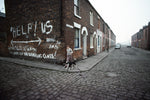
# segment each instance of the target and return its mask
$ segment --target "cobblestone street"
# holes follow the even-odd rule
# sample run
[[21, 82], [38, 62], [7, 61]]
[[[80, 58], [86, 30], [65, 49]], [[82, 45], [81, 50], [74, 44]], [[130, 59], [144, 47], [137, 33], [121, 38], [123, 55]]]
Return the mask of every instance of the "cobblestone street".
[[138, 49], [122, 47], [121, 49], [117, 49], [111, 52], [105, 59], [100, 62], [93, 68], [89, 71], [84, 72], [80, 73], [71, 73], [55, 71], [35, 68], [15, 64], [2, 61], [0, 61], [0, 100], [150, 100], [150, 53], [139, 51]]

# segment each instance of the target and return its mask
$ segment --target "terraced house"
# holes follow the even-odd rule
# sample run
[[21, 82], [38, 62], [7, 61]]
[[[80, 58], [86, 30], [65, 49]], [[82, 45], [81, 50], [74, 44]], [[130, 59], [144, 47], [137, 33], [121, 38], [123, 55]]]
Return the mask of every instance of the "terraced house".
[[110, 28], [98, 13], [88, 0], [30, 0], [32, 1], [26, 0], [5, 0], [6, 13], [6, 17], [8, 21], [9, 28], [7, 29], [8, 35], [8, 39], [9, 43], [8, 48], [10, 55], [23, 58], [30, 59], [40, 59], [52, 62], [54, 61], [59, 63], [64, 61], [66, 56], [66, 45], [68, 45], [74, 50], [73, 57], [78, 60], [89, 57], [96, 54], [101, 52], [107, 48], [115, 45], [115, 39], [116, 37], [113, 32]]
[[141, 30], [140, 28], [139, 32], [135, 33], [137, 34], [132, 35], [132, 38], [131, 36], [132, 39], [131, 38], [132, 43], [132, 46], [143, 49], [150, 50], [150, 21], [147, 26], [144, 26]]

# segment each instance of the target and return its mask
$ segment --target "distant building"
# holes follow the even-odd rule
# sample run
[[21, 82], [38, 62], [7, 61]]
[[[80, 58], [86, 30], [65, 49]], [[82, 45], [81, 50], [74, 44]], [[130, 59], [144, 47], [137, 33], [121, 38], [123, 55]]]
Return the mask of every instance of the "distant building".
[[107, 47], [111, 47], [115, 45], [116, 37], [110, 28], [98, 13], [88, 0], [42, 0], [32, 1], [9, 0], [5, 0], [6, 14], [8, 22], [9, 20], [8, 35], [8, 40], [9, 44], [8, 46], [9, 52], [12, 56], [23, 57], [30, 59], [34, 58], [46, 60], [50, 61], [54, 61], [61, 62], [65, 60], [66, 54], [66, 46], [68, 45], [74, 50], [73, 57], [78, 60], [95, 55], [101, 52], [107, 48]]
[[142, 29], [138, 30], [140, 31], [138, 32], [132, 36], [132, 46], [139, 48], [146, 49], [146, 50], [150, 50], [150, 21], [146, 27], [145, 25]]

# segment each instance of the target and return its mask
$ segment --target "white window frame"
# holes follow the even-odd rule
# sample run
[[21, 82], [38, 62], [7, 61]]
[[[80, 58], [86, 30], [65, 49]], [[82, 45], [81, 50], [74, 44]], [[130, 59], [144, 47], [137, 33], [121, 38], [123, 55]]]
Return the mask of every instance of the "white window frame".
[[[77, 18], [81, 19], [80, 13], [80, 0], [74, 0], [74, 14]], [[76, 8], [79, 7], [79, 16], [76, 11], [77, 11]], [[78, 1], [79, 3], [77, 6], [76, 1]]]
[[93, 22], [94, 22], [93, 16], [94, 18], [93, 13], [94, 12], [90, 11], [90, 25], [93, 26], [94, 26]]
[[74, 28], [79, 29], [79, 48], [75, 48], [74, 46], [74, 50], [80, 50], [81, 48], [81, 25], [75, 22], [74, 23]]
[[94, 48], [93, 45], [93, 34], [91, 34], [90, 37], [90, 48]]

